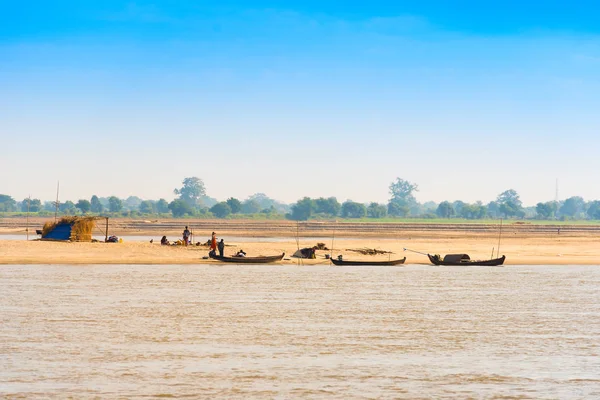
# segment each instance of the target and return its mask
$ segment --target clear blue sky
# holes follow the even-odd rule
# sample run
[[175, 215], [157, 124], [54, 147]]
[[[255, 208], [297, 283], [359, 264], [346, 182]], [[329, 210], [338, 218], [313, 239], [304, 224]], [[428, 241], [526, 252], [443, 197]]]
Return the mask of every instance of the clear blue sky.
[[75, 200], [96, 194], [170, 199], [184, 176], [202, 177], [211, 196], [244, 198], [259, 191], [290, 203], [303, 196], [335, 196], [356, 201], [387, 201], [389, 183], [398, 176], [419, 184], [418, 200], [490, 201], [507, 188], [517, 189], [526, 205], [554, 199], [555, 181], [558, 177], [561, 198], [579, 194], [587, 200], [600, 199], [600, 187], [595, 176], [600, 169], [600, 26], [597, 22], [600, 6], [596, 2], [530, 1], [526, 2], [436, 1], [392, 2], [274, 1], [38, 1], [4, 2], [0, 16], [0, 192], [21, 199], [29, 194], [45, 200], [53, 198], [57, 179], [61, 182], [61, 198]]

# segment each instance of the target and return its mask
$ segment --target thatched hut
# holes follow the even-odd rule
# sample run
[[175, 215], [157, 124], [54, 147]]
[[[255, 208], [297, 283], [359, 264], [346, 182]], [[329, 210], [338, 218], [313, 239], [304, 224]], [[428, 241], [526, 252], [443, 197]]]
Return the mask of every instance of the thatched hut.
[[45, 222], [42, 232], [42, 239], [49, 240], [91, 242], [93, 230], [96, 225], [97, 217], [89, 217], [67, 216], [55, 222]]

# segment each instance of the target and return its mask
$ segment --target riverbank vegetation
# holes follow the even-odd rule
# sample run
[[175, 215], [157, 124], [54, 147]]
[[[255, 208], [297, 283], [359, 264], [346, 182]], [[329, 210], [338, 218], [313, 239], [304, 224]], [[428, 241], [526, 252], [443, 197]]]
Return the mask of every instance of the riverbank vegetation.
[[390, 200], [386, 203], [370, 202], [364, 203], [347, 200], [340, 203], [336, 197], [303, 198], [290, 205], [273, 199], [260, 192], [242, 200], [231, 197], [222, 201], [208, 196], [203, 181], [196, 177], [184, 178], [181, 188], [174, 189], [175, 199], [169, 202], [163, 198], [156, 200], [145, 200], [133, 195], [125, 199], [114, 196], [102, 197], [95, 195], [88, 199], [43, 202], [36, 198], [29, 198], [18, 201], [6, 194], [0, 194], [0, 216], [8, 217], [28, 214], [34, 216], [95, 215], [130, 218], [204, 218], [274, 220], [287, 219], [300, 221], [321, 220], [396, 222], [403, 221], [441, 223], [488, 223], [502, 218], [539, 223], [573, 222], [588, 223], [600, 220], [600, 200], [585, 201], [582, 197], [575, 196], [559, 201], [540, 202], [533, 206], [524, 207], [516, 190], [508, 189], [499, 193], [496, 199], [487, 203], [480, 202], [468, 203], [459, 200], [421, 203], [413, 196], [418, 190], [418, 185], [399, 178], [389, 185]]

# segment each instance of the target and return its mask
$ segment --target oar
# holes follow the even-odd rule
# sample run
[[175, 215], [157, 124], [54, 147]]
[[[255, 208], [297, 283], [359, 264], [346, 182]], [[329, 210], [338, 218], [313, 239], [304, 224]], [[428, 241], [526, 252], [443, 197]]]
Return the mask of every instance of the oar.
[[430, 254], [426, 253], [425, 253], [409, 249], [405, 248], [403, 248], [404, 251], [408, 251], [413, 252], [419, 254], [428, 256]]

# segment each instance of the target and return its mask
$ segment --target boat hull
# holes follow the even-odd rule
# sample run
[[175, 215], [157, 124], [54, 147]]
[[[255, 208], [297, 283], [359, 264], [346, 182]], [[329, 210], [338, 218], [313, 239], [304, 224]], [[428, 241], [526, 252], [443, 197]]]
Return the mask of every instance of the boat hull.
[[246, 264], [261, 264], [277, 262], [282, 260], [285, 255], [285, 253], [275, 256], [251, 257], [221, 257], [215, 254], [209, 253], [209, 257], [212, 259], [227, 263]]
[[356, 261], [332, 259], [331, 260], [332, 263], [337, 266], [392, 266], [399, 265], [405, 263], [406, 257], [398, 260], [382, 261]]
[[449, 262], [441, 260], [439, 257], [432, 255], [428, 254], [429, 259], [432, 264], [440, 266], [502, 266], [505, 260], [505, 255], [499, 258], [487, 260], [472, 260], [456, 262]]

